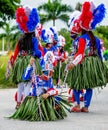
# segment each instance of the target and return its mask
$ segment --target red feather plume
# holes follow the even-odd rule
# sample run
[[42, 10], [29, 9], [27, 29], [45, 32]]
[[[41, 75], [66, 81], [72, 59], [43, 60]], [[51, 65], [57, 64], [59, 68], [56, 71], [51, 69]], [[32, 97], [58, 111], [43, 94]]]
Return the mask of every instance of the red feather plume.
[[92, 12], [90, 10], [90, 2], [85, 2], [82, 7], [82, 12], [80, 18], [82, 28], [87, 29], [85, 30], [90, 30], [90, 24], [93, 18]]
[[23, 8], [21, 7], [17, 9], [16, 12], [16, 20], [18, 24], [22, 31], [23, 29], [24, 32], [28, 32], [28, 28], [27, 28], [26, 24], [28, 20], [28, 18], [25, 13]]

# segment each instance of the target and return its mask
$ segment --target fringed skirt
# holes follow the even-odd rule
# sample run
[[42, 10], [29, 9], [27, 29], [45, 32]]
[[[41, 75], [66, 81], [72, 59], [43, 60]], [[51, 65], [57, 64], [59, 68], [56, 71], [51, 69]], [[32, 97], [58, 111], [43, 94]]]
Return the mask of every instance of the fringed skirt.
[[80, 64], [76, 66], [71, 70], [70, 69], [67, 77], [67, 81], [66, 81], [68, 84], [70, 88], [78, 90], [92, 88], [97, 87], [101, 87], [106, 86], [107, 81], [108, 77], [108, 72], [107, 68], [103, 62], [97, 57], [85, 57], [84, 61]]
[[39, 96], [40, 104], [37, 102], [39, 102], [37, 97], [33, 97], [32, 95], [32, 97], [28, 96], [29, 97], [26, 97], [21, 105], [15, 113], [10, 117], [8, 118], [16, 119], [32, 121], [53, 121], [61, 119], [64, 119], [67, 115], [65, 109], [69, 110], [68, 109], [68, 108], [66, 107], [71, 105], [66, 100], [59, 96], [53, 97], [48, 97], [47, 99], [43, 99], [40, 95], [40, 98]]
[[[16, 84], [19, 84], [17, 83], [22, 82], [22, 76], [24, 72], [24, 71], [30, 62], [30, 60], [31, 56], [29, 55], [25, 56], [18, 56], [14, 64], [14, 67], [12, 73], [12, 82]], [[40, 74], [41, 73], [41, 69], [39, 64], [39, 60], [37, 57], [35, 60], [36, 70], [37, 72], [36, 73]]]

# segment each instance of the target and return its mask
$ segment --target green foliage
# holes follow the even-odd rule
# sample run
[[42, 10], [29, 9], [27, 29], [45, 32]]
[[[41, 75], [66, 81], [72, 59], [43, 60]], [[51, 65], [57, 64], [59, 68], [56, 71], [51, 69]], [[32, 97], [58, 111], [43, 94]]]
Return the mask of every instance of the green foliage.
[[104, 45], [107, 50], [108, 48], [108, 26], [99, 26], [99, 28], [98, 26], [94, 32], [94, 34], [104, 41]]
[[15, 17], [15, 12], [16, 8], [20, 5], [20, 0], [0, 0], [0, 27], [4, 26], [2, 25], [5, 24], [6, 21], [10, 19]]
[[75, 10], [77, 10], [81, 11], [82, 4], [79, 2], [76, 4]]
[[9, 79], [7, 79], [5, 77], [6, 69], [9, 58], [9, 56], [0, 56], [0, 88], [4, 88], [13, 87], [16, 85], [12, 84], [10, 77]]
[[[41, 11], [42, 11], [42, 13], [40, 11], [40, 19], [42, 20], [40, 20], [42, 24], [43, 24], [48, 21], [52, 20], [53, 22], [53, 26], [55, 26], [55, 20], [59, 19], [67, 23], [69, 18], [69, 15], [68, 17], [67, 12], [72, 12], [73, 10], [71, 6], [70, 5], [62, 4], [62, 0], [49, 0], [48, 2], [43, 4], [38, 7], [38, 10]], [[44, 11], [44, 14], [43, 12]]]
[[17, 25], [11, 26], [10, 22], [9, 22], [5, 24], [2, 28], [4, 32], [5, 33], [0, 34], [0, 36], [1, 39], [4, 37], [5, 42], [4, 40], [5, 46], [5, 50], [8, 50], [8, 52], [11, 48], [11, 50], [15, 47], [16, 43], [20, 37], [21, 36], [21, 32], [19, 30]]

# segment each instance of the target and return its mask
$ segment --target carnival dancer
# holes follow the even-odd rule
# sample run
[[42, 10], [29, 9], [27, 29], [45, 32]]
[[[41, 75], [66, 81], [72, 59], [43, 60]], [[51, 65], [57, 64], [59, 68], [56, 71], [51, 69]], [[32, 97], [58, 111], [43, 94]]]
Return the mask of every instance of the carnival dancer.
[[24, 68], [26, 68], [28, 64], [31, 57], [32, 56], [34, 56], [36, 60], [36, 63], [38, 70], [37, 70], [39, 74], [39, 59], [41, 56], [41, 52], [38, 48], [38, 38], [36, 38], [35, 33], [35, 28], [38, 27], [39, 23], [40, 22], [38, 13], [36, 9], [36, 8], [31, 9], [30, 7], [26, 6], [22, 7], [19, 7], [16, 11], [16, 21], [21, 32], [23, 32], [23, 36], [19, 39], [14, 52], [14, 55], [11, 56], [10, 61], [11, 65], [13, 66], [12, 77], [12, 82], [18, 85], [17, 102], [16, 109], [20, 106], [21, 102], [21, 98], [23, 93], [25, 98], [29, 93], [31, 85], [31, 82], [27, 81], [23, 81], [22, 79], [22, 75], [24, 72]]
[[58, 51], [58, 45], [57, 47], [58, 39], [58, 33], [56, 27], [50, 27], [49, 29], [52, 31], [53, 35], [53, 41], [52, 45], [51, 50], [53, 50], [54, 55], [56, 56], [56, 54]]
[[[78, 49], [77, 43], [78, 41], [77, 40], [79, 36], [78, 35], [77, 31], [71, 29], [72, 19], [75, 17], [79, 17], [77, 16], [81, 14], [80, 11], [76, 10], [78, 11], [73, 11], [75, 12], [71, 14], [73, 15], [71, 15], [69, 20], [68, 23], [69, 28], [70, 36], [73, 40], [72, 43], [72, 47], [71, 51], [70, 56], [69, 56], [71, 60], [72, 60], [72, 59], [77, 52], [77, 47]], [[71, 88], [69, 88], [68, 92], [69, 98], [68, 96], [68, 101], [74, 103], [75, 101], [74, 92], [73, 94], [73, 89]], [[81, 92], [80, 97], [80, 101], [84, 101], [84, 90], [79, 91]]]
[[64, 49], [64, 47], [66, 43], [65, 38], [61, 35], [58, 36], [58, 40], [57, 47], [58, 47], [56, 55], [55, 54], [57, 61], [57, 66], [54, 71], [55, 74], [54, 74], [56, 78], [56, 82], [57, 88], [60, 88], [60, 83], [61, 81], [60, 80], [64, 81], [62, 80], [64, 80], [63, 77], [64, 79], [63, 74], [66, 64], [63, 62], [65, 61], [67, 57], [67, 53]]
[[[92, 30], [95, 29], [96, 25], [102, 21], [105, 16], [105, 12], [106, 10], [104, 6], [104, 4], [100, 4], [99, 6], [95, 7], [93, 2], [84, 2], [84, 3], [82, 6], [82, 10], [80, 15], [77, 15], [77, 17], [73, 17], [71, 26], [71, 30], [75, 31], [78, 33], [82, 32], [82, 34], [77, 40], [77, 52], [74, 56], [74, 59], [68, 64], [67, 65], [67, 70], [72, 70], [68, 72], [71, 73], [71, 76], [67, 78], [71, 78], [70, 81], [70, 86], [74, 91], [75, 100], [77, 101], [77, 105], [73, 106], [71, 110], [73, 112], [89, 112], [88, 108], [89, 108], [93, 92], [93, 88], [98, 87], [106, 86], [107, 80], [106, 81], [108, 74], [107, 76], [107, 71], [106, 67], [103, 62], [102, 59], [100, 43], [99, 37], [98, 39], [93, 33]], [[84, 98], [84, 107], [81, 108], [80, 103], [79, 94], [80, 96], [80, 90], [82, 90], [82, 89], [86, 90], [86, 92]]]
[[45, 47], [43, 48], [44, 52], [44, 56], [45, 55], [47, 51], [53, 51], [51, 48], [53, 44], [53, 35], [52, 31], [48, 28], [49, 29], [44, 29], [42, 30], [41, 39], [45, 44]]
[[53, 65], [55, 59], [54, 54], [50, 51], [48, 51], [45, 55], [43, 60], [40, 63], [40, 64], [42, 68], [42, 75], [38, 75], [34, 73], [36, 68], [35, 63], [31, 65], [30, 69], [28, 70], [27, 68], [26, 70], [23, 76], [24, 76], [25, 79], [32, 75], [32, 79], [33, 87], [31, 92], [30, 95], [25, 98], [23, 102], [19, 108], [10, 118], [17, 119], [33, 121], [51, 121], [60, 119], [64, 119], [67, 115], [65, 111], [65, 109], [69, 110], [68, 109], [66, 106], [66, 105], [70, 106], [68, 102], [62, 97], [58, 95], [58, 91], [53, 87], [52, 75], [54, 70], [53, 69], [54, 66]]

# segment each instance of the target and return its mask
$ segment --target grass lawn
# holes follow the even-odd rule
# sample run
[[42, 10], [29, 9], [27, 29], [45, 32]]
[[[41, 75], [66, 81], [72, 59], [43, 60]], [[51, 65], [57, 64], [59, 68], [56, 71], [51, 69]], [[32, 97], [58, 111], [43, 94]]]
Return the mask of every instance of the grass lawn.
[[13, 84], [12, 85], [11, 78], [9, 78], [8, 81], [5, 77], [6, 70], [9, 58], [9, 56], [0, 56], [0, 88], [11, 88], [16, 86]]

